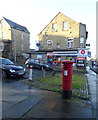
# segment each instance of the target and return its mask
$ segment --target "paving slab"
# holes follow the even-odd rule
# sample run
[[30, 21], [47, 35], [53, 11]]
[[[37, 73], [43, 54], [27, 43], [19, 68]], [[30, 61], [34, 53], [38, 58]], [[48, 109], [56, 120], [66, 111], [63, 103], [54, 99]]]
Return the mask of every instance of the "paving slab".
[[[95, 104], [96, 100], [94, 103], [96, 93], [91, 91], [93, 90], [95, 91], [94, 85], [91, 83], [89, 84], [93, 86], [89, 88], [93, 89], [89, 92], [91, 92], [93, 102], [91, 101], [86, 100], [78, 99], [67, 100], [63, 99], [61, 94], [44, 90], [37, 89], [32, 87], [32, 88], [19, 82], [14, 82], [10, 84], [7, 84], [9, 83], [3, 84], [3, 102], [2, 100], [3, 106], [3, 118], [19, 118], [17, 119], [24, 118], [31, 118], [31, 120], [34, 119], [34, 120], [38, 118], [59, 118], [78, 118], [78, 119], [82, 118], [86, 118], [90, 119], [95, 118], [96, 108], [95, 109]], [[90, 77], [92, 74], [91, 74], [87, 76], [90, 81], [92, 82], [92, 80], [95, 76]], [[95, 83], [94, 81], [93, 84]]]
[[14, 105], [9, 109], [11, 110], [7, 110], [7, 111], [3, 113], [3, 118], [18, 118], [22, 116], [24, 114], [30, 109], [33, 108], [31, 107], [35, 105], [43, 98], [39, 97], [30, 97], [26, 99], [25, 100], [18, 103], [19, 104]]

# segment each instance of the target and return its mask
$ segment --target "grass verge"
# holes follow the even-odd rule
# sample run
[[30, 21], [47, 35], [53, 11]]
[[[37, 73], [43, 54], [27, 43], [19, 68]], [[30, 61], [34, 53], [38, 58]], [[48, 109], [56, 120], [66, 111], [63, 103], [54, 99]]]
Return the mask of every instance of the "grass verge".
[[[62, 90], [62, 74], [60, 73], [56, 73], [56, 74], [44, 77], [36, 78], [36, 80], [34, 79], [31, 81], [26, 81], [26, 84], [30, 85], [28, 86], [36, 87], [42, 89], [51, 91], [56, 92], [60, 92], [61, 94]], [[88, 98], [87, 92], [84, 92], [86, 91], [84, 90], [88, 91], [87, 90], [87, 86], [86, 87], [86, 88], [85, 87], [85, 85], [88, 85], [87, 84], [87, 81], [85, 75], [83, 71], [82, 72], [78, 70], [79, 71], [73, 71], [72, 80], [72, 92], [73, 96], [78, 97], [89, 99]], [[85, 88], [85, 89], [85, 90], [84, 89]]]

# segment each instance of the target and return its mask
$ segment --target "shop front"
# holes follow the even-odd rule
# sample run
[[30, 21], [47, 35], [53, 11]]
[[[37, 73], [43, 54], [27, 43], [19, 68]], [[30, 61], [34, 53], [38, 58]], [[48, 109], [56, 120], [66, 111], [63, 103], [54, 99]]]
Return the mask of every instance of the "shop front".
[[75, 63], [73, 63], [73, 67], [82, 68], [84, 68], [86, 64], [86, 57], [79, 57], [79, 55], [78, 50], [67, 50], [65, 51], [41, 51], [33, 52], [32, 54], [32, 58], [37, 59], [44, 63], [48, 63], [52, 65], [60, 65], [61, 66], [62, 65], [62, 61], [67, 60], [71, 60]]
[[70, 51], [65, 52], [67, 51], [60, 52], [62, 51], [58, 52], [60, 51], [57, 52], [47, 53], [47, 62], [51, 64], [61, 65], [61, 61], [66, 60], [70, 60], [74, 61], [73, 67], [74, 66], [76, 66], [77, 52], [78, 51], [72, 51], [68, 52]]

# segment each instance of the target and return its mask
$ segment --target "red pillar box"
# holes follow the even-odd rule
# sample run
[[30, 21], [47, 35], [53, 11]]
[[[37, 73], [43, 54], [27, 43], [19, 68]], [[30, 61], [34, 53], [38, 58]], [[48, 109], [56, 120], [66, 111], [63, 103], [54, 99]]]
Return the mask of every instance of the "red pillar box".
[[62, 61], [63, 66], [62, 71], [62, 94], [63, 98], [68, 99], [72, 97], [72, 65], [74, 62], [70, 60], [64, 60], [66, 61]]

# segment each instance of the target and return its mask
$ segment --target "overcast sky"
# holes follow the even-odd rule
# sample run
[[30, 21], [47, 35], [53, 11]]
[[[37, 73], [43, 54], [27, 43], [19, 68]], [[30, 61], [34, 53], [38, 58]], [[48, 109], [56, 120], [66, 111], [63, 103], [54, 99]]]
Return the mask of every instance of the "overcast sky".
[[86, 24], [88, 35], [87, 43], [91, 43], [91, 47], [92, 55], [95, 56], [96, 48], [96, 4], [97, 0], [0, 0], [0, 19], [2, 16], [15, 22], [26, 27], [30, 31], [31, 35], [31, 40], [30, 38], [31, 44], [31, 48], [35, 48], [35, 39], [37, 42], [38, 38], [37, 36], [44, 27], [59, 13], [57, 12], [62, 12], [62, 13], [78, 22], [80, 22]]

